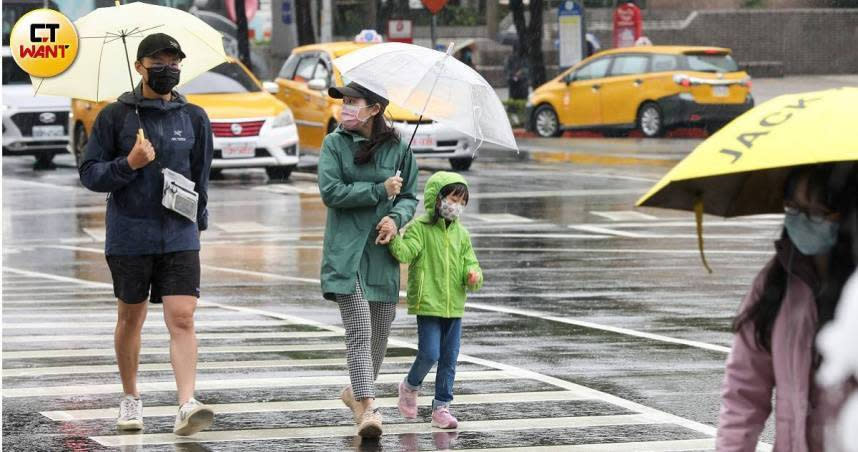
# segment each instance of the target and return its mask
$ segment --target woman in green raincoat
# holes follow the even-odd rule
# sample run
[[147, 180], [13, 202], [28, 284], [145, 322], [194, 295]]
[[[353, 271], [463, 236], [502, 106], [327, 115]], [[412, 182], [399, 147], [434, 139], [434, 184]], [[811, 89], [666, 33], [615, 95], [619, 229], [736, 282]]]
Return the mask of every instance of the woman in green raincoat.
[[[328, 207], [321, 270], [321, 282], [324, 298], [338, 302], [346, 334], [347, 358], [351, 384], [342, 391], [341, 399], [353, 412], [359, 435], [365, 437], [379, 437], [382, 432], [381, 417], [374, 405], [374, 384], [384, 357], [391, 324], [395, 316], [400, 287], [400, 267], [385, 246], [401, 227], [411, 221], [416, 210], [417, 168], [414, 157], [383, 118], [389, 100], [352, 81], [347, 86], [330, 88], [329, 95], [344, 101], [341, 125], [324, 140], [318, 167], [320, 193], [324, 204]], [[397, 173], [397, 168], [402, 168], [402, 178]]]

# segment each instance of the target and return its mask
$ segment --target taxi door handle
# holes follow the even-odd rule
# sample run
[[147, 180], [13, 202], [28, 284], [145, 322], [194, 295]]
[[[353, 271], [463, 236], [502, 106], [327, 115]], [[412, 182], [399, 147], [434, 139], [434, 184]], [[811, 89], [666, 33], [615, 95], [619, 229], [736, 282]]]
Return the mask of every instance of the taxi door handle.
[[640, 79], [636, 79], [634, 82], [634, 85], [637, 87], [641, 86], [643, 83], [644, 82]]
[[599, 91], [601, 86], [602, 85], [595, 84], [593, 85], [592, 86], [592, 90], [595, 91]]

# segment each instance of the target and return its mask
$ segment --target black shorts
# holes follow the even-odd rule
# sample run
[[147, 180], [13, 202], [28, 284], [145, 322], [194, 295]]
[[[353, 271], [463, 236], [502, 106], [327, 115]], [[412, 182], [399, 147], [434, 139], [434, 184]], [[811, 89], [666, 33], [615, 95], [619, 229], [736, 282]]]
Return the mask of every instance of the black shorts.
[[107, 256], [106, 259], [112, 275], [115, 296], [124, 303], [137, 304], [145, 301], [149, 296], [151, 286], [151, 303], [160, 303], [163, 296], [170, 296], [177, 295], [200, 297], [200, 267], [199, 250], [154, 255], [128, 256]]

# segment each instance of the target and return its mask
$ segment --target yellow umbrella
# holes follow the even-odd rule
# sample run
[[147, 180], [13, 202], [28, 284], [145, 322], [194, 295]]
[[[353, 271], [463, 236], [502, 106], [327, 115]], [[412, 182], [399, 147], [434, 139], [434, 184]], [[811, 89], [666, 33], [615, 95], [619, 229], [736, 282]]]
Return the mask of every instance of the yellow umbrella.
[[702, 227], [703, 212], [726, 217], [782, 212], [784, 182], [790, 170], [797, 166], [835, 162], [858, 161], [858, 87], [844, 87], [829, 90], [781, 96], [764, 103], [740, 116], [701, 144], [666, 175], [644, 196], [637, 202], [637, 206], [658, 207], [692, 211], [696, 212], [700, 252], [703, 256]]

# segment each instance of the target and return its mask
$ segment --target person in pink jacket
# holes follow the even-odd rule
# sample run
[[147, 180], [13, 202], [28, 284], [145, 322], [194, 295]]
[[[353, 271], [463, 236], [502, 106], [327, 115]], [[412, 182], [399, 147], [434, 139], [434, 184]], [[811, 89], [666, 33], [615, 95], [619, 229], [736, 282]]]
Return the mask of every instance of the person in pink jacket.
[[772, 411], [772, 394], [774, 390], [775, 452], [812, 452], [824, 450], [824, 428], [840, 403], [814, 383], [813, 375], [821, 362], [813, 341], [821, 326], [831, 320], [844, 284], [855, 268], [850, 228], [840, 226], [854, 211], [857, 181], [855, 169], [848, 165], [821, 165], [799, 168], [791, 173], [784, 191], [784, 230], [781, 240], [776, 242], [776, 255], [757, 276], [749, 293], [743, 301], [733, 325], [736, 334], [726, 365], [715, 449], [724, 452], [754, 451], [766, 422]]

